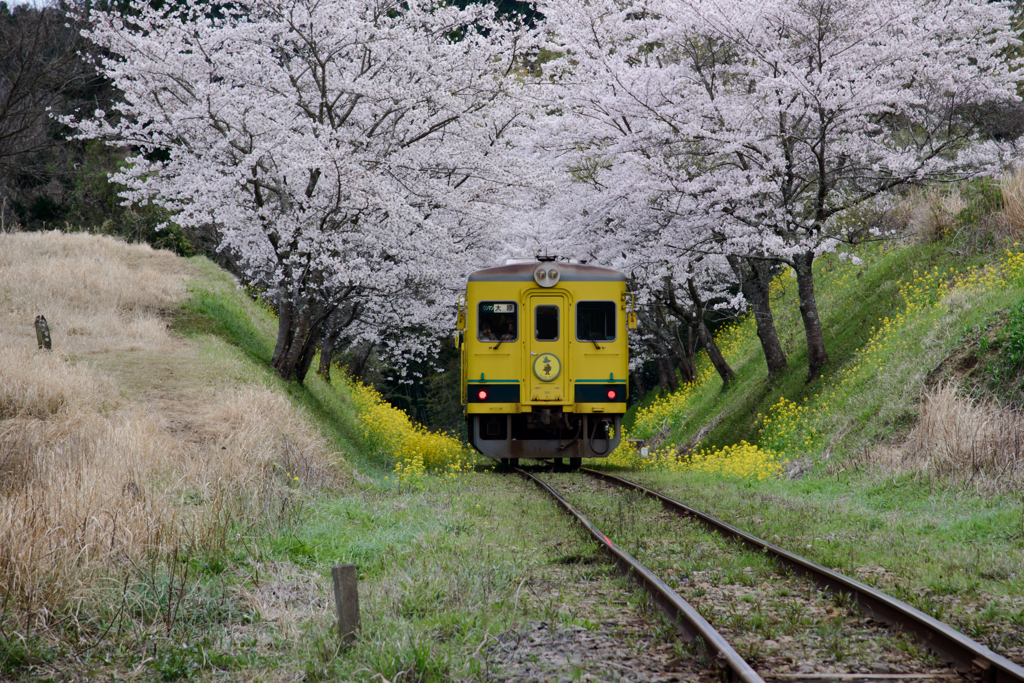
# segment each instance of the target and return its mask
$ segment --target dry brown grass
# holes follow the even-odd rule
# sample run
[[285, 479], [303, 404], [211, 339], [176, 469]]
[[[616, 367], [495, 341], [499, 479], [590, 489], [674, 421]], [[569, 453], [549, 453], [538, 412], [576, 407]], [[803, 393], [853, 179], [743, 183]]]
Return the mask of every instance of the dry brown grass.
[[[286, 399], [259, 385], [247, 384], [229, 360], [200, 360], [195, 343], [170, 333], [166, 315], [186, 293], [183, 281], [192, 271], [188, 263], [168, 253], [85, 234], [0, 234], [0, 465], [0, 629], [34, 629], [71, 621], [103, 600], [109, 587], [119, 585], [137, 567], [184, 551], [199, 552], [225, 544], [228, 534], [268, 528], [291, 513], [309, 491], [344, 483], [326, 445]], [[37, 350], [33, 322], [37, 314], [45, 314], [52, 328], [53, 352]]]
[[932, 187], [924, 189], [916, 189], [909, 192], [892, 212], [891, 218], [896, 222], [900, 229], [912, 235], [916, 240], [934, 242], [946, 236], [955, 228], [955, 215], [968, 205], [957, 188], [947, 188]]
[[1012, 231], [1012, 238], [1018, 240], [1024, 238], [1024, 166], [1021, 166], [1014, 172], [1003, 177], [1001, 184], [1001, 190], [1004, 207], [1003, 212]]
[[251, 386], [227, 394], [222, 401], [209, 407], [204, 417], [209, 441], [221, 451], [220, 463], [231, 471], [235, 470], [232, 461], [237, 460], [237, 468], [241, 470], [244, 462], [251, 469], [255, 467], [263, 471], [278, 469], [307, 488], [321, 488], [335, 476], [336, 469], [323, 456], [327, 449], [326, 443], [318, 436], [313, 434], [284, 397], [261, 388]]
[[165, 347], [170, 340], [166, 322], [159, 313], [175, 305], [185, 294], [184, 277], [191, 272], [188, 263], [169, 252], [156, 251], [144, 245], [127, 245], [112, 238], [76, 233], [17, 233], [0, 236], [0, 321], [0, 336], [6, 347], [35, 349], [34, 319], [41, 313], [49, 320], [54, 349], [60, 352], [82, 354], [122, 350]]
[[920, 419], [901, 448], [879, 448], [872, 454], [875, 465], [886, 474], [924, 473], [952, 483], [989, 493], [1019, 491], [1024, 483], [1024, 417], [994, 404], [960, 396], [954, 385], [946, 383], [931, 390], [923, 396]]
[[1024, 235], [1024, 172], [1020, 172], [1004, 177], [1000, 185], [1001, 201], [991, 196], [989, 190], [980, 186], [938, 185], [907, 190], [890, 209], [886, 210], [875, 222], [909, 242], [936, 242], [946, 240], [952, 243], [947, 246], [962, 255], [979, 254], [1001, 249], [1005, 244], [1020, 240]]

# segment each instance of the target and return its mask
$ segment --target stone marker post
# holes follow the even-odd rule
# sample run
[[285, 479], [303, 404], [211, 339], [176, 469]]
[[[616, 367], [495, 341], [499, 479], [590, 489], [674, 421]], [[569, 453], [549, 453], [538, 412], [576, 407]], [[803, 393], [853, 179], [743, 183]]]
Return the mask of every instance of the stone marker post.
[[51, 337], [47, 322], [44, 316], [40, 315], [35, 318], [35, 325], [38, 344], [40, 349], [44, 349], [51, 350]]
[[332, 566], [332, 574], [336, 607], [338, 616], [339, 636], [343, 645], [354, 642], [360, 623], [357, 584], [357, 566], [352, 564]]

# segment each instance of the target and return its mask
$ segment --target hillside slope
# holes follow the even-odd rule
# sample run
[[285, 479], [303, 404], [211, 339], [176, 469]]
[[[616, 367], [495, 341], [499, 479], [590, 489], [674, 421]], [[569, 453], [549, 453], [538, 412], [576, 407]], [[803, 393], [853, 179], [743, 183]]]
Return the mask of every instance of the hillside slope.
[[770, 381], [751, 319], [741, 319], [720, 333], [721, 347], [738, 378], [726, 387], [704, 357], [698, 365], [698, 380], [669, 395], [648, 394], [630, 417], [628, 435], [637, 441], [617, 451], [604, 466], [623, 469], [747, 529], [904, 597], [926, 612], [945, 619], [1018, 661], [1024, 661], [1024, 433], [1022, 382], [1024, 378], [1024, 254], [988, 185], [966, 187], [950, 210], [942, 207], [948, 197], [933, 195], [930, 206], [909, 209], [924, 216], [895, 236], [844, 254], [857, 259], [828, 256], [817, 262], [817, 293], [830, 361], [821, 377], [806, 381], [806, 352], [793, 279], [783, 270], [772, 284], [773, 311], [790, 366]]
[[[227, 289], [251, 325], [272, 325], [270, 317], [234, 291], [232, 280], [203, 259], [186, 261], [170, 253], [87, 234], [0, 234], [0, 597], [0, 673], [73, 671], [83, 651], [96, 647], [100, 658], [118, 653], [144, 662], [147, 649], [162, 643], [192, 643], [207, 629], [211, 607], [237, 615], [227, 622], [253, 623], [252, 615], [297, 622], [326, 595], [318, 576], [253, 555], [246, 547], [293, 525], [312, 494], [349, 488], [353, 471], [316, 425], [291, 402], [269, 372], [223, 338], [196, 330], [194, 283]], [[294, 599], [284, 602], [261, 590], [238, 592], [239, 576], [261, 576], [264, 587], [285, 586]], [[158, 655], [148, 669], [167, 679], [189, 667], [189, 657]], [[40, 313], [49, 321], [53, 351], [38, 350], [33, 322]], [[131, 633], [130, 637], [105, 639], [114, 632]]]

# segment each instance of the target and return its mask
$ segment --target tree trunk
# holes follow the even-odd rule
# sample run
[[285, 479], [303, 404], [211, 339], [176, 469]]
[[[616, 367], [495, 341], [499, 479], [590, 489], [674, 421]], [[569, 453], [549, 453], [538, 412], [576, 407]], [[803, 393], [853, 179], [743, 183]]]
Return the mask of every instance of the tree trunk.
[[316, 344], [317, 334], [312, 329], [307, 336], [306, 342], [303, 345], [300, 356], [295, 368], [295, 375], [298, 383], [303, 383], [317, 351]]
[[349, 374], [353, 381], [358, 382], [362, 382], [365, 372], [365, 367], [371, 355], [375, 345], [371, 343], [364, 343], [362, 352], [357, 352], [355, 360], [349, 369]]
[[755, 317], [757, 332], [765, 356], [769, 378], [775, 376], [786, 367], [787, 361], [778, 338], [770, 305], [770, 267], [766, 261], [750, 258], [741, 259], [735, 256], [728, 256], [728, 261], [741, 285], [741, 289]]
[[317, 345], [324, 336], [323, 332], [329, 321], [339, 306], [335, 304], [321, 311], [314, 317], [309, 325], [295, 371], [297, 381], [302, 384], [317, 353]]
[[704, 321], [704, 305], [691, 277], [687, 282], [688, 289], [695, 312], [697, 333], [713, 365], [720, 376], [724, 385], [729, 383], [735, 375], [718, 348]]
[[643, 382], [642, 375], [643, 374], [642, 369], [635, 371], [630, 370], [629, 375], [632, 379], [634, 387], [636, 391], [637, 401], [641, 401], [646, 393], [646, 388]]
[[278, 308], [279, 326], [276, 345], [271, 361], [271, 365], [277, 370], [290, 345], [293, 331], [292, 326], [292, 321], [294, 308], [290, 293], [286, 293], [279, 302]]
[[[287, 344], [279, 358], [275, 368], [280, 376], [286, 381], [290, 381], [294, 375], [303, 351], [313, 312], [312, 302], [302, 301], [295, 304], [291, 318], [291, 328], [288, 332], [288, 339]], [[282, 333], [281, 326], [285, 325], [283, 316], [279, 324], [279, 341]]]
[[700, 322], [698, 326], [698, 335], [713, 365], [720, 376], [724, 384], [728, 384], [735, 377], [734, 373], [717, 346], [710, 332], [704, 323]]
[[[360, 302], [354, 302], [349, 309], [347, 315], [334, 317], [334, 325], [329, 329], [322, 344], [318, 374], [330, 384], [330, 368], [333, 361], [334, 350], [342, 334], [359, 317], [361, 310]], [[354, 291], [355, 287], [349, 287], [342, 296], [342, 301]]]
[[696, 329], [698, 338], [706, 350], [713, 365], [725, 384], [734, 378], [734, 373], [722, 355], [704, 322], [704, 304], [692, 280], [688, 279], [687, 286], [692, 305], [687, 307], [680, 304], [675, 295], [674, 286], [666, 279], [665, 295], [668, 301], [668, 307], [678, 320], [686, 323], [688, 330], [691, 370], [691, 374], [695, 379], [696, 374], [692, 333]]
[[797, 256], [793, 264], [797, 274], [798, 291], [800, 304], [800, 310], [805, 330], [808, 350], [808, 382], [820, 376], [820, 371], [829, 361], [825, 348], [822, 330], [815, 297], [812, 265], [815, 256], [813, 250]]
[[664, 393], [667, 389], [671, 392], [675, 392], [679, 385], [679, 379], [676, 374], [673, 358], [678, 356], [680, 364], [685, 363], [684, 353], [681, 347], [677, 348], [676, 343], [677, 336], [670, 330], [665, 318], [665, 307], [661, 305], [656, 305], [650, 308], [638, 308], [636, 312], [641, 323], [649, 335], [643, 342], [649, 349], [658, 369], [660, 392]]
[[695, 380], [695, 364], [692, 359], [692, 349], [686, 349], [678, 335], [673, 335], [671, 341], [671, 345], [680, 373], [682, 383], [689, 383]]
[[696, 378], [696, 362], [695, 358], [696, 352], [696, 341], [693, 334], [694, 331], [692, 326], [687, 325], [687, 336], [686, 349], [688, 354], [689, 372], [692, 377]]
[[679, 334], [679, 326], [677, 322], [675, 333], [672, 340], [673, 345], [679, 358], [679, 366], [680, 374], [684, 383], [689, 383], [695, 381], [696, 377], [696, 361], [695, 357], [696, 349], [695, 341], [693, 337], [693, 326], [689, 324], [685, 324], [687, 340], [684, 343]]
[[676, 373], [676, 368], [669, 358], [665, 358], [666, 369], [668, 376], [670, 392], [674, 393], [679, 389], [680, 383], [679, 379]]
[[340, 326], [329, 333], [323, 342], [320, 353], [320, 359], [317, 374], [328, 383], [331, 383], [330, 372], [331, 365], [333, 361], [334, 349], [344, 329]]
[[668, 393], [673, 393], [677, 391], [679, 386], [679, 380], [676, 375], [674, 366], [668, 356], [659, 356], [656, 360], [659, 372], [659, 378], [662, 394], [667, 389]]

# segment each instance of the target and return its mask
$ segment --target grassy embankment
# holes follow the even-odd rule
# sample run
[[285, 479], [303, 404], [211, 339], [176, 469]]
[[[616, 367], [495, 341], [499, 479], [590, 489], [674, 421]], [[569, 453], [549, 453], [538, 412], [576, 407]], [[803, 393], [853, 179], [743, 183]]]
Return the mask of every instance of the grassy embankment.
[[992, 187], [971, 186], [953, 211], [943, 211], [938, 198], [917, 227], [931, 239], [905, 233], [901, 239], [858, 249], [859, 265], [831, 256], [818, 260], [818, 299], [830, 362], [821, 377], [806, 381], [806, 352], [793, 279], [783, 272], [773, 283], [773, 307], [789, 367], [770, 382], [751, 320], [743, 320], [722, 334], [725, 355], [738, 377], [726, 388], [704, 358], [698, 381], [669, 397], [648, 396], [632, 416], [630, 436], [647, 440], [649, 457], [624, 447], [610, 460], [688, 501], [825, 564], [877, 584], [1020, 661], [1024, 659], [1024, 448], [1021, 437], [1024, 365], [1024, 254], [1006, 217], [994, 213], [999, 203]]
[[[257, 308], [233, 291], [231, 280], [206, 263], [185, 261], [169, 253], [84, 234], [0, 234], [0, 540], [0, 677], [36, 678], [71, 671], [97, 677], [110, 670], [170, 679], [210, 666], [248, 666], [261, 660], [261, 653], [248, 647], [268, 598], [245, 587], [273, 583], [287, 569], [270, 558], [265, 548], [305, 519], [310, 500], [327, 492], [351, 489], [353, 472], [343, 456], [296, 411], [270, 376], [244, 352], [218, 335], [193, 332], [187, 339], [169, 328], [190, 318], [185, 281], [209, 281], [209, 286], [232, 292], [234, 306], [260, 325]], [[54, 351], [36, 350], [33, 318], [42, 312], [49, 319]]]

